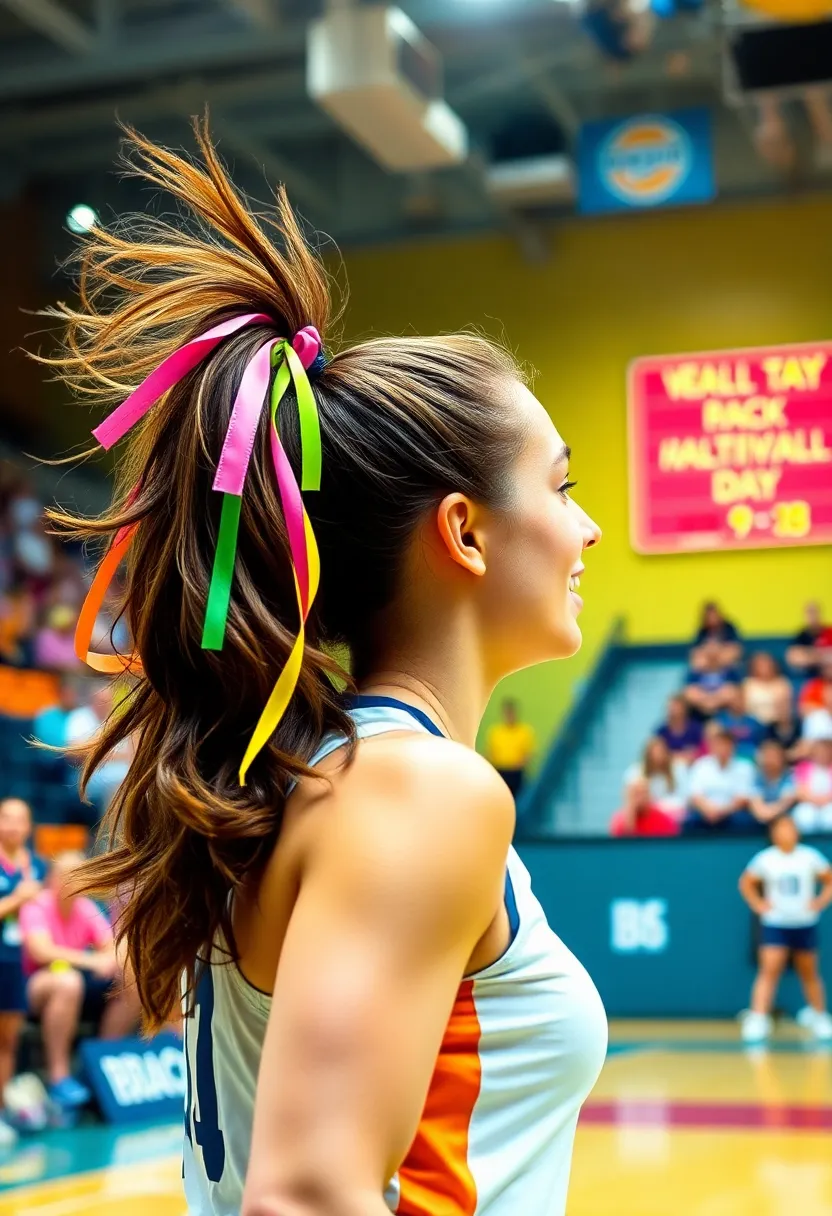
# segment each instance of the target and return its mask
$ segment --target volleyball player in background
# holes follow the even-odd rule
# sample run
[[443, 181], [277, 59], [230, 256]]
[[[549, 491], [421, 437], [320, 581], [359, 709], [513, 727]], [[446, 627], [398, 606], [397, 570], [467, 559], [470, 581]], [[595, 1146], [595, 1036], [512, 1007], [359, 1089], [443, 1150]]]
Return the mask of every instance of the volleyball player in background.
[[822, 911], [832, 903], [832, 865], [817, 849], [802, 844], [797, 826], [789, 815], [783, 815], [770, 824], [771, 846], [758, 853], [747, 866], [740, 879], [740, 893], [762, 923], [758, 972], [752, 991], [750, 1011], [743, 1018], [742, 1033], [745, 1041], [761, 1041], [771, 1033], [771, 1012], [781, 977], [791, 957], [810, 1012], [803, 1020], [819, 1039], [832, 1039], [832, 1018], [827, 1011], [825, 991], [819, 969], [818, 946], [818, 924]]
[[[92, 750], [86, 774], [128, 735], [136, 740], [135, 759], [108, 812], [106, 831], [119, 847], [89, 863], [89, 881], [98, 891], [130, 893], [119, 920], [150, 1026], [160, 1025], [185, 987], [188, 1084], [184, 1177], [193, 1216], [375, 1216], [391, 1210], [410, 1216], [563, 1216], [577, 1113], [604, 1060], [607, 1020], [587, 973], [548, 926], [511, 841], [515, 810], [507, 785], [473, 749], [478, 725], [495, 684], [510, 671], [576, 652], [581, 642], [575, 586], [599, 529], [571, 498], [567, 447], [507, 352], [476, 335], [374, 340], [324, 358], [319, 333], [331, 335], [329, 284], [281, 192], [271, 224], [276, 244], [232, 189], [203, 128], [198, 129], [205, 170], [136, 136], [138, 172], [190, 208], [201, 224], [182, 228], [149, 220], [90, 235], [85, 247], [81, 310], [60, 309], [70, 331], [62, 369], [69, 382], [112, 398], [114, 386], [150, 379], [95, 431], [110, 447], [143, 416], [124, 457], [113, 511], [76, 532], [117, 535], [80, 622], [79, 645], [86, 652], [105, 578], [130, 545], [124, 605], [136, 643], [134, 689]], [[333, 658], [339, 644], [350, 652], [350, 679]]]

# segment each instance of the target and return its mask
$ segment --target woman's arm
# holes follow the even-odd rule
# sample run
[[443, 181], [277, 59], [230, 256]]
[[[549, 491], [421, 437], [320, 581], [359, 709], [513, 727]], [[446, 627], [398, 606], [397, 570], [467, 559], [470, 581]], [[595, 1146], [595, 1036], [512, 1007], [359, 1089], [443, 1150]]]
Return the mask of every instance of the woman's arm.
[[747, 870], [742, 873], [739, 882], [739, 889], [740, 893], [753, 912], [759, 916], [768, 911], [769, 905], [762, 895], [760, 880]]
[[[390, 1216], [382, 1194], [414, 1139], [447, 1023], [469, 959], [502, 908], [507, 853], [514, 824], [513, 800], [503, 782], [479, 756], [445, 740], [409, 738], [362, 750], [352, 768], [340, 774], [318, 815], [326, 815], [326, 829], [315, 836], [281, 953], [259, 1078], [250, 1161], [241, 1216]], [[465, 1058], [456, 1057], [457, 1066], [464, 1073]]]

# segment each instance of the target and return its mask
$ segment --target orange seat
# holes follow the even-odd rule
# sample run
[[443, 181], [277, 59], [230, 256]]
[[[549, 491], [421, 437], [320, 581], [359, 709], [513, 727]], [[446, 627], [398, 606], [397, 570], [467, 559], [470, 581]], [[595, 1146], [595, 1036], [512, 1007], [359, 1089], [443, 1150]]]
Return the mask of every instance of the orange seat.
[[43, 858], [50, 859], [65, 851], [81, 851], [86, 852], [89, 841], [89, 831], [84, 825], [57, 825], [41, 824], [34, 827], [35, 852]]
[[53, 674], [40, 671], [19, 669], [0, 665], [0, 715], [30, 719], [42, 710], [56, 704], [58, 700], [59, 690], [59, 678]]

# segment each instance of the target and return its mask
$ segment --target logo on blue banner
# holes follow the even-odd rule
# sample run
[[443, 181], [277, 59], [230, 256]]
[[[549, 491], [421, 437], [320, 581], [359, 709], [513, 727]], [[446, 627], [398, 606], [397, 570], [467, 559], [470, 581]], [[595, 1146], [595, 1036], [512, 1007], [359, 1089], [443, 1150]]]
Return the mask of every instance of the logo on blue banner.
[[706, 109], [696, 109], [661, 115], [638, 116], [622, 121], [609, 121], [587, 124], [582, 128], [579, 147], [580, 210], [586, 213], [659, 207], [664, 205], [710, 201], [715, 193], [712, 162], [710, 116]]
[[164, 1032], [149, 1041], [131, 1037], [115, 1041], [88, 1040], [81, 1043], [80, 1052], [87, 1076], [105, 1118], [113, 1124], [155, 1119], [176, 1118], [183, 1113], [186, 1088], [186, 1078], [184, 1056], [181, 1040], [169, 1032]]

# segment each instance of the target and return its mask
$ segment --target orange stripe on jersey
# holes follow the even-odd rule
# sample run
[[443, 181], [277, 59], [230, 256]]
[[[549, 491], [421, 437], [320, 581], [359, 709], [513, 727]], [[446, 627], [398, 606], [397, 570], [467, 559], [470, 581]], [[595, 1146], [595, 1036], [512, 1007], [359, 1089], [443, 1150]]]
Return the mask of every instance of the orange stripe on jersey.
[[444, 1036], [416, 1137], [398, 1174], [400, 1198], [396, 1211], [399, 1216], [474, 1216], [477, 1200], [476, 1186], [468, 1162], [468, 1134], [473, 1110], [480, 1092], [481, 1068], [479, 1054], [480, 1028], [473, 996], [474, 981], [465, 981], [460, 987]]

